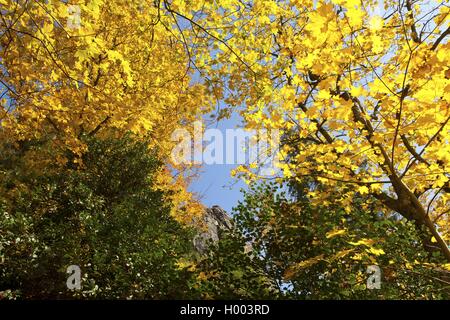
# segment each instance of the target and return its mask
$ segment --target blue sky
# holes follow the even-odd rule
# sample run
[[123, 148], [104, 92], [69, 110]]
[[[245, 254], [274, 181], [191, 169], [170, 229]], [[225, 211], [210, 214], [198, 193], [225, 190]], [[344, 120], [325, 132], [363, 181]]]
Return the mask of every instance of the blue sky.
[[[248, 186], [242, 181], [231, 177], [230, 171], [238, 165], [216, 164], [210, 165], [204, 164], [200, 170], [198, 178], [192, 182], [189, 190], [198, 194], [202, 203], [208, 207], [215, 205], [218, 205], [231, 214], [232, 207], [236, 206], [239, 200], [243, 198], [240, 190]], [[224, 119], [209, 126], [206, 128], [217, 128], [225, 135], [225, 129], [233, 129], [239, 126], [241, 121], [239, 115], [233, 112], [233, 116], [229, 119]], [[204, 118], [209, 120], [209, 114]], [[224, 141], [224, 150], [225, 146], [226, 141]]]

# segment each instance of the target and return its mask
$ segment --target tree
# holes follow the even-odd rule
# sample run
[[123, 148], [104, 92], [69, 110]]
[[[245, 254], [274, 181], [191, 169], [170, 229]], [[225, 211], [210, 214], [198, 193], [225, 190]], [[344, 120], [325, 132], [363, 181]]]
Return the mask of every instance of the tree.
[[[177, 222], [171, 215], [171, 203], [164, 200], [164, 192], [158, 189], [154, 182], [155, 175], [161, 164], [155, 155], [148, 152], [147, 143], [136, 141], [128, 136], [121, 139], [105, 139], [83, 138], [89, 151], [83, 154], [83, 165], [68, 164], [65, 169], [52, 170], [52, 163], [43, 171], [31, 173], [26, 163], [24, 154], [45, 151], [48, 147], [36, 143], [18, 150], [10, 146], [4, 146], [3, 150], [10, 148], [9, 161], [3, 161], [1, 166], [0, 207], [0, 259], [2, 266], [0, 272], [0, 290], [5, 295], [30, 299], [55, 298], [114, 298], [154, 299], [195, 297], [188, 285], [191, 273], [178, 267], [179, 260], [191, 257], [194, 253], [193, 242], [193, 231]], [[67, 269], [71, 265], [79, 265], [82, 273], [82, 291], [71, 291], [66, 287]], [[77, 156], [68, 154], [68, 158]]]
[[190, 84], [192, 73], [183, 46], [171, 32], [172, 24], [155, 3], [138, 1], [74, 1], [69, 4], [61, 1], [44, 2], [3, 0], [2, 4], [1, 41], [2, 72], [1, 77], [3, 93], [2, 108], [2, 127], [9, 128], [11, 132], [21, 138], [37, 137], [49, 132], [54, 133], [76, 152], [77, 138], [84, 134], [94, 135], [112, 128], [122, 133], [130, 130], [135, 134], [151, 136], [162, 144], [170, 143], [170, 135], [181, 121], [191, 121], [197, 117], [202, 108], [208, 108], [208, 92], [202, 84]]
[[194, 285], [202, 299], [217, 299], [221, 300], [236, 299], [254, 300], [263, 299], [277, 299], [285, 297], [277, 282], [279, 279], [269, 274], [266, 268], [270, 266], [264, 263], [268, 261], [261, 261], [253, 256], [254, 251], [250, 250], [246, 239], [239, 229], [222, 232], [218, 243], [210, 243], [208, 250], [207, 255], [199, 259], [195, 267], [197, 275]]
[[[449, 30], [450, 9], [446, 1], [423, 2], [419, 1], [362, 1], [358, 0], [250, 1], [246, 2], [230, 0], [219, 4], [206, 3], [201, 12], [194, 12], [188, 7], [178, 8], [164, 1], [166, 7], [180, 20], [186, 21], [199, 37], [207, 38], [216, 47], [213, 55], [200, 50], [198, 59], [206, 71], [211, 70], [213, 82], [218, 86], [230, 89], [223, 100], [231, 107], [243, 107], [242, 113], [249, 129], [277, 129], [285, 133], [294, 130], [297, 135], [278, 152], [282, 160], [283, 179], [294, 180], [313, 175], [327, 187], [319, 193], [310, 192], [317, 203], [329, 203], [329, 196], [338, 188], [342, 195], [332, 200], [350, 212], [354, 195], [358, 193], [368, 195], [366, 204], [376, 202], [384, 207], [386, 213], [395, 212], [428, 232], [427, 249], [432, 250], [437, 247], [450, 263], [449, 185], [450, 146], [448, 128], [450, 118], [449, 101]], [[300, 152], [288, 162], [287, 157], [294, 144]], [[259, 175], [250, 175], [250, 169], [242, 167], [241, 172], [259, 180]]]
[[[246, 129], [280, 130], [284, 141], [275, 154], [281, 158], [281, 174], [271, 178], [291, 185], [312, 178], [321, 188], [306, 188], [310, 206], [329, 207], [336, 215], [356, 213], [357, 223], [365, 223], [372, 208], [387, 222], [394, 216], [402, 216], [404, 226], [413, 223], [429, 256], [438, 250], [447, 263], [441, 266], [446, 269], [450, 261], [450, 173], [449, 109], [450, 75], [449, 33], [450, 9], [447, 1], [305, 0], [201, 1], [187, 0], [129, 1], [77, 0], [70, 3], [57, 1], [0, 0], [0, 80], [1, 84], [0, 139], [18, 147], [48, 146], [51, 152], [27, 152], [23, 162], [34, 169], [23, 176], [35, 180], [40, 167], [46, 167], [51, 175], [61, 166], [82, 166], [84, 154], [88, 151], [85, 138], [123, 137], [130, 130], [137, 139], [146, 140], [150, 148], [157, 148], [164, 166], [158, 169], [153, 181], [163, 192], [164, 201], [171, 203], [171, 215], [185, 223], [201, 212], [201, 207], [186, 190], [185, 170], [191, 166], [174, 166], [169, 155], [176, 142], [171, 140], [171, 134], [178, 125], [188, 125], [222, 101], [227, 108], [219, 111], [219, 117], [226, 117], [233, 111], [242, 114]], [[258, 163], [240, 168], [239, 173], [252, 183], [265, 179], [258, 174]], [[55, 159], [59, 163], [55, 169], [48, 166]], [[387, 232], [390, 224], [381, 224]], [[400, 235], [403, 229], [393, 228]]]
[[[0, 122], [3, 138], [18, 141], [54, 136], [53, 144], [64, 152], [67, 147], [80, 157], [87, 147], [80, 138], [84, 135], [95, 136], [122, 135], [129, 131], [140, 137], [147, 137], [151, 147], [158, 146], [165, 165], [171, 165], [170, 153], [176, 142], [171, 140], [171, 133], [181, 124], [188, 124], [210, 109], [211, 94], [203, 83], [192, 81], [193, 71], [183, 44], [173, 32], [174, 25], [171, 16], [161, 12], [157, 1], [105, 1], [101, 0], [53, 1], [2, 0], [0, 14], [0, 87], [1, 93]], [[181, 173], [176, 181], [171, 181], [171, 173], [160, 169], [161, 175], [159, 181], [172, 191], [178, 191], [171, 201], [182, 204], [186, 201], [192, 203], [192, 215], [198, 214], [198, 207], [188, 193]], [[185, 168], [175, 167], [181, 171]]]
[[[289, 299], [443, 299], [449, 298], [450, 288], [448, 271], [437, 267], [434, 262], [440, 262], [440, 257], [430, 257], [421, 245], [420, 236], [412, 222], [397, 219], [393, 216], [388, 219], [356, 207], [349, 213], [338, 207], [312, 206], [310, 201], [286, 190], [286, 186], [270, 183], [251, 187], [236, 208], [233, 216], [236, 223], [236, 230], [223, 238], [205, 261], [198, 266], [205, 274], [202, 289], [214, 298], [257, 299], [262, 297]], [[372, 288], [369, 283], [372, 270], [379, 270], [379, 288]]]

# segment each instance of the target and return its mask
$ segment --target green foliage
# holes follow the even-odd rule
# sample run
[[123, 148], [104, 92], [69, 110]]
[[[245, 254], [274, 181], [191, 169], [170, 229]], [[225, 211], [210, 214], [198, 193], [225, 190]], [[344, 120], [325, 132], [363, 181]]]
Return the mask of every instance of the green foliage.
[[[106, 298], [163, 299], [168, 298], [249, 299], [442, 299], [450, 297], [448, 271], [436, 268], [442, 261], [440, 254], [425, 250], [421, 229], [397, 215], [385, 215], [375, 207], [362, 206], [367, 200], [355, 197], [352, 212], [335, 205], [314, 206], [304, 189], [322, 187], [311, 180], [287, 186], [274, 183], [253, 185], [234, 211], [235, 228], [229, 232], [222, 232], [218, 243], [211, 244], [209, 253], [203, 256], [194, 251], [192, 239], [195, 232], [179, 224], [170, 214], [172, 204], [165, 200], [166, 191], [155, 188], [154, 177], [161, 166], [157, 156], [147, 148], [148, 144], [134, 140], [130, 137], [99, 139], [84, 137], [88, 149], [81, 158], [69, 152], [63, 155], [67, 161], [40, 161], [53, 153], [55, 159], [61, 159], [61, 153], [48, 145], [50, 141], [35, 141], [18, 144], [1, 143], [0, 182], [0, 292], [3, 298], [41, 299], [46, 298]], [[79, 265], [82, 272], [82, 291], [69, 291], [66, 286], [68, 265]], [[381, 289], [367, 289], [368, 266], [378, 266], [381, 271]]]
[[[228, 236], [226, 244], [222, 243], [217, 246], [204, 266], [205, 271], [216, 275], [208, 285], [215, 284], [211, 289], [213, 297], [238, 298], [261, 298], [267, 292], [270, 298], [303, 299], [432, 299], [449, 298], [448, 273], [434, 268], [435, 259], [424, 250], [415, 226], [410, 222], [359, 209], [356, 204], [353, 212], [348, 213], [339, 208], [312, 207], [305, 197], [292, 197], [283, 187], [273, 183], [254, 186], [245, 194], [245, 200], [235, 208], [236, 228], [244, 237]], [[379, 266], [381, 273], [381, 289], [367, 289], [367, 281], [370, 275], [367, 271], [370, 265]], [[246, 274], [245, 281], [232, 279], [229, 275], [241, 270]], [[265, 282], [256, 284], [249, 280], [258, 275]], [[251, 250], [246, 253], [242, 250], [246, 243], [251, 243]], [[229, 286], [236, 283], [240, 286], [235, 290]]]
[[[99, 140], [85, 138], [89, 150], [83, 156], [81, 165], [75, 165], [72, 158], [63, 169], [47, 168], [41, 173], [30, 174], [20, 160], [13, 166], [7, 166], [8, 161], [4, 161], [1, 169], [3, 177], [0, 197], [0, 291], [24, 298], [72, 298], [76, 297], [107, 298], [186, 298], [191, 290], [188, 286], [189, 272], [177, 269], [176, 263], [179, 258], [192, 254], [192, 233], [177, 222], [169, 215], [170, 205], [164, 201], [164, 194], [153, 187], [152, 176], [161, 166], [155, 155], [149, 154], [147, 144], [127, 138]], [[82, 291], [69, 291], [66, 287], [66, 268], [70, 265], [79, 265], [82, 272]], [[21, 158], [21, 152], [10, 152], [11, 157]], [[39, 143], [34, 152], [45, 149]]]
[[274, 279], [270, 278], [261, 262], [253, 257], [247, 250], [249, 249], [246, 245], [245, 239], [237, 233], [233, 232], [228, 232], [221, 235], [220, 241], [216, 244], [211, 244], [209, 255], [198, 264], [197, 268], [200, 275], [196, 284], [198, 290], [202, 297], [213, 299], [275, 299], [282, 296], [280, 289]]

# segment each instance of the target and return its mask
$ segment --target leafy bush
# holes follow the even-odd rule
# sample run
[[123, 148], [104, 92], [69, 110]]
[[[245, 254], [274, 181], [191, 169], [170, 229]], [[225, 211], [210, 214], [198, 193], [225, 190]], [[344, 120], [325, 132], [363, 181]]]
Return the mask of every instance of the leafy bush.
[[[85, 139], [88, 149], [80, 160], [68, 155], [69, 160], [63, 169], [47, 168], [42, 172], [29, 173], [32, 168], [22, 165], [28, 161], [22, 161], [27, 154], [45, 151], [45, 144], [36, 144], [24, 152], [16, 150], [9, 153], [10, 161], [4, 161], [1, 171], [3, 176], [0, 198], [0, 289], [7, 297], [38, 298], [66, 298], [83, 297], [108, 298], [187, 298], [190, 291], [187, 279], [191, 273], [178, 269], [176, 263], [182, 257], [192, 254], [192, 232], [179, 224], [169, 215], [170, 203], [165, 202], [163, 193], [153, 186], [153, 175], [161, 166], [155, 155], [148, 152], [147, 144], [127, 138], [120, 139]], [[82, 291], [69, 291], [66, 286], [66, 270], [69, 265], [79, 265], [82, 272]]]

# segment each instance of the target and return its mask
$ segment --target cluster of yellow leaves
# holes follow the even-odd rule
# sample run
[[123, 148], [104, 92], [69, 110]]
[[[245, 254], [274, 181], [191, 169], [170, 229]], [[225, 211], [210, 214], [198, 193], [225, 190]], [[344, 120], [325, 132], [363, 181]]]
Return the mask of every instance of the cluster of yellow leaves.
[[320, 262], [320, 261], [324, 261], [328, 263], [342, 259], [350, 254], [356, 250], [352, 249], [343, 249], [329, 257], [326, 257], [322, 254], [318, 256], [302, 261], [293, 265], [286, 269], [286, 270], [283, 276], [285, 280], [289, 280], [293, 278], [296, 274], [302, 270], [310, 267]]
[[182, 270], [186, 269], [187, 270], [191, 272], [192, 272], [196, 270], [196, 264], [191, 261], [187, 260], [183, 258], [184, 259], [181, 259], [175, 264], [177, 268], [177, 269]]
[[204, 212], [203, 207], [194, 194], [188, 191], [188, 179], [185, 179], [180, 175], [174, 178], [171, 172], [166, 166], [158, 174], [156, 177], [156, 187], [164, 192], [164, 197], [167, 202], [172, 204], [171, 210], [171, 215], [180, 222], [186, 225], [192, 224], [192, 222], [197, 220]]
[[364, 250], [366, 252], [359, 252], [354, 249], [344, 249], [339, 251], [335, 254], [329, 257], [327, 257], [323, 254], [317, 256], [300, 262], [293, 265], [287, 268], [283, 276], [287, 280], [289, 280], [296, 276], [296, 274], [302, 270], [309, 268], [322, 261], [329, 263], [342, 259], [350, 255], [351, 260], [361, 260], [366, 255], [372, 263], [376, 263], [376, 259], [372, 256], [379, 256], [385, 254], [384, 250], [375, 248], [370, 246], [370, 247]]
[[326, 235], [327, 240], [328, 239], [332, 238], [336, 236], [342, 235], [346, 233], [346, 230], [344, 229], [339, 229], [335, 230], [329, 231]]
[[[448, 39], [450, 8], [444, 1], [432, 1], [426, 4], [412, 4], [407, 0], [400, 5], [397, 1], [324, 0], [312, 1], [256, 1], [249, 3], [231, 0], [215, 4], [206, 3], [202, 10], [207, 17], [196, 30], [216, 44], [213, 55], [207, 47], [197, 50], [201, 67], [207, 72], [211, 71], [211, 80], [227, 86], [226, 103], [237, 108], [244, 107], [241, 113], [249, 129], [281, 129], [297, 152], [289, 158], [284, 150], [280, 150], [280, 155], [288, 164], [282, 164], [283, 178], [292, 179], [313, 175], [331, 190], [339, 189], [341, 196], [337, 200], [346, 210], [350, 210], [355, 194], [376, 196], [385, 205], [386, 211], [396, 211], [409, 218], [428, 220], [428, 227], [434, 219], [439, 225], [442, 239], [450, 239], [449, 202], [444, 200], [449, 191], [450, 146], [449, 135], [450, 111], [450, 43]], [[262, 178], [252, 168], [242, 167], [232, 173], [241, 173], [248, 182]], [[317, 195], [314, 200], [323, 204], [331, 193], [327, 191]], [[400, 208], [400, 203], [411, 202], [411, 198], [420, 203], [421, 208], [410, 204]], [[184, 14], [194, 18], [193, 12]], [[217, 15], [218, 6], [223, 14]]]
[[[162, 159], [168, 159], [175, 142], [171, 141], [171, 133], [183, 123], [188, 124], [198, 118], [212, 106], [212, 99], [206, 85], [192, 82], [193, 71], [189, 66], [189, 56], [183, 43], [173, 30], [175, 24], [171, 15], [162, 11], [161, 4], [152, 1], [126, 0], [106, 1], [102, 0], [46, 1], [2, 0], [1, 43], [1, 88], [6, 90], [7, 102], [3, 102], [0, 115], [1, 127], [9, 136], [19, 140], [38, 138], [45, 135], [55, 137], [55, 143], [81, 156], [84, 147], [79, 138], [84, 134], [99, 136], [132, 132], [138, 137], [147, 137], [151, 142], [150, 147], [158, 148]], [[184, 205], [191, 200], [182, 181], [172, 181], [171, 175], [166, 173], [161, 179], [168, 189], [177, 190], [177, 202]], [[181, 5], [184, 1], [172, 1]]]

